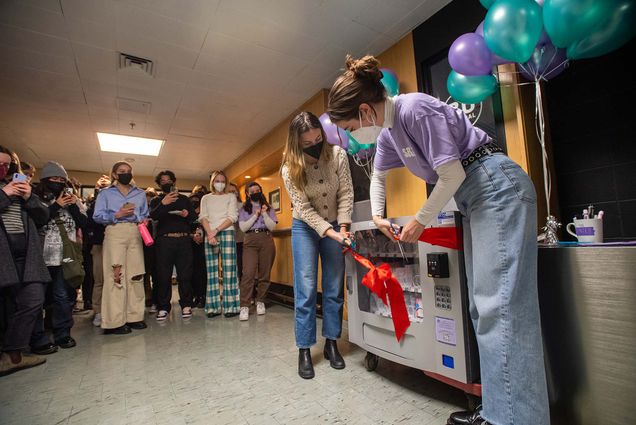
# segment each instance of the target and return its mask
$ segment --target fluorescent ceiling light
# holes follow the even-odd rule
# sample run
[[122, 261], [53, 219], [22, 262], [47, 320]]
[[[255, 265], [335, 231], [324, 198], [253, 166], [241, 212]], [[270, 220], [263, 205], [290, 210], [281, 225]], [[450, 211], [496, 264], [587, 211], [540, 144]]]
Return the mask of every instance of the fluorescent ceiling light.
[[153, 156], [158, 156], [164, 140], [129, 136], [97, 132], [98, 139], [100, 144], [101, 151], [110, 152], [124, 153]]

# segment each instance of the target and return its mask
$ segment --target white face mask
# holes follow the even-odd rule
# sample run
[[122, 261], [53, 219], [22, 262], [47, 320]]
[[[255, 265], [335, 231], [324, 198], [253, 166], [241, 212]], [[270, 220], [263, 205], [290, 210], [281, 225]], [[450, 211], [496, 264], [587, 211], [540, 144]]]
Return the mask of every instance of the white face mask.
[[213, 184], [214, 188], [217, 192], [223, 192], [225, 188], [225, 183], [224, 183], [217, 182]]
[[371, 125], [367, 127], [362, 127], [362, 113], [358, 110], [358, 117], [360, 120], [360, 128], [349, 133], [355, 140], [357, 142], [362, 145], [370, 145], [375, 144], [383, 128], [390, 127], [393, 120], [393, 109], [391, 99], [387, 98], [384, 104], [384, 123], [381, 127], [375, 124], [375, 119], [371, 116]]

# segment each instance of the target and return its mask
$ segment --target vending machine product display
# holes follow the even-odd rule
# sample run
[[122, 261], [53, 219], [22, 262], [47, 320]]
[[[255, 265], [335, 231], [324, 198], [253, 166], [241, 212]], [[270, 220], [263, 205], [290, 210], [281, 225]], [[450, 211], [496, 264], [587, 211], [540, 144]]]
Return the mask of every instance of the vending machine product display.
[[[410, 323], [409, 327], [399, 342], [396, 338], [389, 308], [361, 282], [368, 270], [347, 255], [346, 284], [348, 295], [348, 324], [350, 341], [367, 351], [365, 365], [368, 370], [375, 370], [380, 357], [421, 370], [429, 376], [464, 390], [467, 394], [482, 395], [479, 383], [479, 364], [476, 344], [468, 310], [468, 300], [463, 253], [462, 249], [452, 249], [420, 242], [414, 244], [398, 243], [389, 239], [377, 229], [372, 221], [354, 222], [351, 228], [355, 239], [357, 252], [368, 259], [376, 266], [387, 262], [402, 287]], [[435, 227], [456, 227], [461, 238], [461, 216], [458, 211], [447, 210], [440, 213], [436, 221], [431, 224]], [[405, 225], [412, 217], [402, 217], [389, 220], [400, 226]]]

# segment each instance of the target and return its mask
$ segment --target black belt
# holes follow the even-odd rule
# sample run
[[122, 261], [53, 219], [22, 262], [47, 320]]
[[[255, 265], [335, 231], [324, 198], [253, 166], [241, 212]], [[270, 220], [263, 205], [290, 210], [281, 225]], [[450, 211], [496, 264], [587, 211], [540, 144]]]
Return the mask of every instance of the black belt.
[[165, 237], [176, 238], [183, 237], [189, 237], [190, 235], [189, 233], [185, 232], [168, 232], [170, 233], [165, 233], [160, 236]]
[[253, 233], [264, 233], [268, 234], [271, 232], [267, 229], [252, 229], [245, 232], [246, 234]]
[[469, 156], [462, 161], [462, 166], [465, 168], [473, 162], [479, 159], [479, 158], [491, 155], [495, 153], [504, 153], [503, 149], [494, 143], [491, 142], [484, 145], [480, 146], [471, 152]]

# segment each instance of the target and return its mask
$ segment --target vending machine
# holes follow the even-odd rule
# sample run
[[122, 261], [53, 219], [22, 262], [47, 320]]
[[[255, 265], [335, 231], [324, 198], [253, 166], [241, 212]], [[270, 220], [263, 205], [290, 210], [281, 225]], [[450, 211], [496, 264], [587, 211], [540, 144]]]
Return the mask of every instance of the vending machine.
[[[346, 288], [348, 292], [348, 324], [350, 341], [367, 351], [365, 365], [368, 370], [374, 370], [381, 358], [422, 370], [427, 375], [463, 390], [469, 395], [480, 396], [478, 352], [469, 313], [463, 250], [446, 248], [423, 242], [411, 244], [391, 240], [378, 230], [372, 221], [359, 221], [352, 224], [351, 230], [354, 235], [357, 252], [368, 259], [376, 266], [387, 262], [391, 267], [393, 274], [401, 284], [410, 322], [410, 326], [399, 342], [396, 338], [390, 310], [378, 297], [362, 284], [362, 278], [369, 271], [348, 254], [346, 269]], [[431, 224], [435, 227], [455, 227], [461, 241], [461, 214], [447, 206]], [[390, 220], [401, 227], [409, 222], [413, 217], [400, 217]]]

